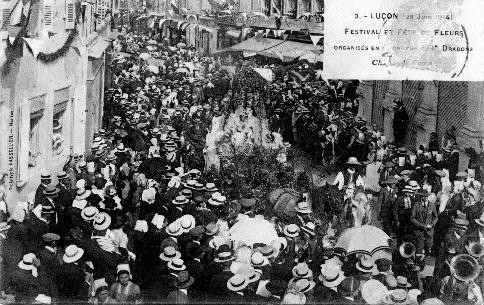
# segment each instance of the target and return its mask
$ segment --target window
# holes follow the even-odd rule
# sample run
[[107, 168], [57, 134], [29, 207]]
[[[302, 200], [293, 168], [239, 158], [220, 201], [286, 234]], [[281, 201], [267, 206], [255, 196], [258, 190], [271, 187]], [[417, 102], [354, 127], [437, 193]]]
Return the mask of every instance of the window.
[[67, 101], [57, 105], [54, 110], [55, 112], [53, 116], [53, 126], [52, 141], [52, 145], [53, 157], [63, 155], [63, 152], [67, 150], [68, 140], [68, 122], [67, 115], [66, 111]]
[[30, 120], [30, 124], [29, 147], [29, 162], [28, 166], [31, 167], [35, 167], [37, 164], [37, 159], [40, 154], [40, 121], [42, 116], [31, 116]]

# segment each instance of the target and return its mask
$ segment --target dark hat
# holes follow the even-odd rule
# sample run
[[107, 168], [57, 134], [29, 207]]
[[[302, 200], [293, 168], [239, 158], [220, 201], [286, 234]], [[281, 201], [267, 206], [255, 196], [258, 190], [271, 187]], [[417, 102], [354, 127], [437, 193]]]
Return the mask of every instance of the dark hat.
[[186, 252], [188, 257], [193, 259], [194, 258], [199, 258], [204, 252], [202, 248], [202, 247], [195, 243], [189, 243], [186, 247]]
[[376, 260], [375, 263], [376, 264], [379, 271], [387, 271], [392, 264], [392, 261], [386, 258], [380, 258]]
[[248, 208], [254, 206], [256, 203], [256, 199], [252, 198], [248, 199], [247, 198], [243, 198], [238, 201], [238, 203], [243, 207]]
[[267, 283], [265, 288], [273, 295], [280, 296], [282, 296], [285, 292], [287, 288], [288, 284], [287, 282], [279, 279], [274, 279], [276, 280], [272, 280]]
[[183, 189], [180, 193], [180, 195], [184, 196], [188, 198], [191, 198], [192, 196], [192, 191], [189, 189]]
[[54, 185], [53, 184], [49, 184], [43, 192], [44, 195], [47, 196], [51, 196], [55, 195], [59, 193], [59, 189]]
[[399, 154], [406, 154], [404, 155], [408, 154], [408, 149], [405, 147], [399, 147], [401, 148], [397, 148], [399, 149], [397, 150]]
[[42, 239], [46, 242], [58, 241], [60, 238], [60, 236], [54, 233], [46, 233], [42, 235]]
[[187, 271], [182, 271], [180, 272], [179, 272], [174, 284], [178, 289], [186, 289], [191, 286], [194, 282], [194, 278], [192, 276], [191, 277]]
[[196, 238], [197, 237], [201, 236], [205, 231], [205, 228], [202, 226], [196, 226], [189, 231], [189, 232], [191, 236]]
[[205, 200], [203, 196], [201, 195], [197, 195], [199, 196], [194, 197], [194, 199], [193, 199], [196, 204], [199, 204], [204, 202]]

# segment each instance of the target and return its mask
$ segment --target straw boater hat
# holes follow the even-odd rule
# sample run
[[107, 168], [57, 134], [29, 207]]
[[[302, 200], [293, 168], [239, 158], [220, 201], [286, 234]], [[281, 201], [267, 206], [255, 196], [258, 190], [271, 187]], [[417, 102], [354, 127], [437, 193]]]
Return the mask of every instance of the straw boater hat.
[[345, 163], [348, 165], [362, 165], [357, 159], [356, 157], [349, 157], [347, 162]]
[[224, 205], [226, 201], [226, 197], [221, 195], [219, 192], [214, 192], [211, 197], [208, 201], [209, 204], [215, 206], [219, 206]]
[[205, 186], [205, 191], [210, 192], [214, 192], [218, 191], [218, 189], [214, 183], [207, 183]]
[[251, 265], [255, 268], [256, 268], [268, 265], [269, 263], [268, 259], [260, 252], [256, 252], [251, 255]]
[[175, 258], [170, 261], [169, 260], [168, 264], [167, 264], [170, 269], [177, 271], [181, 271], [186, 270], [186, 267], [183, 260], [179, 258]]
[[235, 259], [234, 252], [235, 251], [231, 250], [229, 246], [225, 244], [223, 244], [217, 249], [216, 254], [214, 261], [218, 263], [227, 262], [231, 261]]
[[388, 292], [387, 296], [383, 298], [383, 304], [408, 304], [407, 293], [404, 289], [395, 289], [397, 290], [392, 290]]
[[284, 233], [287, 237], [292, 238], [299, 236], [299, 228], [297, 225], [293, 224], [289, 224], [284, 227]]
[[99, 212], [94, 219], [93, 224], [94, 229], [98, 231], [100, 231], [108, 229], [111, 223], [111, 219], [110, 215], [105, 212]]
[[313, 272], [309, 269], [308, 265], [305, 262], [297, 264], [292, 270], [292, 273], [294, 277], [299, 278], [307, 278], [305, 279], [312, 278], [313, 276]]
[[92, 221], [98, 215], [99, 211], [96, 207], [90, 206], [84, 208], [81, 213], [81, 217], [82, 217], [84, 221]]
[[330, 260], [325, 262], [325, 264], [321, 265], [321, 274], [319, 277], [319, 279], [325, 287], [331, 288], [336, 287], [343, 281], [345, 277], [340, 265], [335, 261], [334, 260]]
[[56, 185], [50, 184], [49, 185], [48, 184], [43, 192], [43, 194], [46, 196], [51, 196], [55, 195], [59, 193], [59, 189], [54, 186]]
[[384, 298], [388, 295], [388, 290], [384, 285], [384, 284], [377, 280], [371, 279], [370, 279], [363, 284], [361, 288], [361, 293], [362, 297], [367, 304], [380, 304]]
[[168, 262], [176, 258], [180, 258], [181, 257], [181, 253], [171, 246], [168, 246], [163, 249], [163, 253], [159, 254], [161, 255], [159, 256], [161, 260]]
[[177, 222], [173, 222], [166, 227], [166, 231], [168, 235], [176, 237], [177, 236], [179, 236], [184, 233], [183, 232], [181, 228], [179, 223]]
[[360, 259], [356, 264], [356, 269], [364, 273], [371, 273], [376, 275], [378, 272], [374, 260], [371, 256], [363, 255]]
[[280, 250], [275, 247], [271, 245], [266, 245], [259, 250], [265, 258], [269, 259], [272, 258], [277, 257], [279, 254]]
[[183, 215], [179, 220], [179, 223], [181, 228], [184, 233], [188, 233], [192, 229], [195, 227], [195, 219], [192, 215], [186, 214], [187, 215]]
[[184, 196], [177, 196], [173, 201], [172, 199], [172, 203], [175, 205], [183, 205], [189, 202], [189, 200]]
[[77, 194], [75, 198], [75, 200], [79, 200], [78, 201], [87, 199], [91, 194], [91, 191], [84, 188], [81, 188], [77, 190]]
[[237, 292], [238, 291], [242, 290], [248, 286], [249, 282], [249, 280], [246, 275], [242, 274], [235, 274], [228, 280], [227, 284], [227, 288], [231, 291]]
[[408, 281], [408, 279], [406, 277], [402, 276], [398, 276], [396, 277], [397, 283], [397, 287], [402, 288], [407, 288], [412, 286]]
[[298, 291], [302, 293], [305, 293], [311, 291], [315, 286], [316, 285], [315, 282], [306, 278], [300, 278], [302, 279], [298, 279], [295, 283], [295, 286]]
[[244, 264], [243, 266], [238, 269], [235, 273], [236, 274], [241, 274], [245, 276], [248, 279], [249, 283], [253, 283], [259, 281], [261, 277], [261, 273], [255, 271], [254, 267], [253, 267], [247, 264]]
[[312, 213], [312, 211], [309, 207], [309, 204], [305, 201], [301, 201], [303, 202], [299, 202], [295, 208], [295, 210], [299, 213], [304, 214], [308, 214]]
[[29, 253], [24, 255], [22, 260], [20, 261], [18, 265], [22, 270], [31, 271], [36, 269], [36, 267], [34, 264], [34, 260], [37, 259], [35, 254], [33, 253]]
[[79, 248], [75, 245], [70, 245], [65, 249], [65, 253], [63, 256], [63, 261], [66, 263], [72, 263], [77, 261], [83, 256], [84, 252], [84, 250], [80, 248]]

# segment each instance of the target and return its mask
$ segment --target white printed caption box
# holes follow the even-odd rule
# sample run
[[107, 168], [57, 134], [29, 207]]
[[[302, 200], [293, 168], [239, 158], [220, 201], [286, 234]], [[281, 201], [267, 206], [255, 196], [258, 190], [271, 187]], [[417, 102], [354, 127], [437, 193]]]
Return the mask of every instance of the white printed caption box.
[[325, 0], [324, 68], [323, 77], [331, 79], [412, 80], [431, 80], [484, 81], [484, 1], [480, 0], [348, 0]]

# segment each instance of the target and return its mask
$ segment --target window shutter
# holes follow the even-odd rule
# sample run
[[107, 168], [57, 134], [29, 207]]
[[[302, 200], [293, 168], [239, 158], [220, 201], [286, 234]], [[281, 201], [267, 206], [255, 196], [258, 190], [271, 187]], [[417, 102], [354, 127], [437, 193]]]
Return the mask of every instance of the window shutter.
[[75, 25], [75, 7], [74, 0], [66, 0], [65, 6], [66, 10], [65, 15], [65, 29], [74, 29]]
[[17, 187], [22, 187], [27, 183], [28, 179], [28, 169], [30, 141], [30, 106], [29, 99], [20, 103], [18, 119], [19, 119], [18, 140], [18, 147], [17, 170]]
[[1, 11], [1, 18], [2, 16], [1, 24], [2, 26], [6, 24], [9, 24], [10, 12], [11, 10], [8, 8], [3, 8]]
[[53, 0], [43, 0], [43, 29], [47, 31], [52, 31], [53, 29], [53, 21], [54, 9]]

